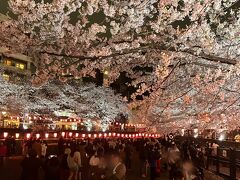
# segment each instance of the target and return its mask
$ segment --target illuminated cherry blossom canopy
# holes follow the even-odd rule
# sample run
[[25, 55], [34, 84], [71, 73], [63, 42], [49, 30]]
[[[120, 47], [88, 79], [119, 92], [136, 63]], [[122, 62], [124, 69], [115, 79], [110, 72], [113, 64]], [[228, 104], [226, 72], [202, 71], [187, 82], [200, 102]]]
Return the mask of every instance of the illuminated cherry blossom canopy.
[[[95, 77], [95, 70], [108, 70], [108, 78], [111, 83], [118, 78], [121, 72], [126, 72], [128, 77], [133, 79], [130, 85], [139, 89], [133, 94], [128, 105], [138, 121], [144, 122], [152, 126], [169, 128], [173, 129], [194, 127], [205, 128], [218, 128], [223, 127], [234, 128], [238, 126], [240, 95], [239, 87], [240, 81], [240, 67], [239, 63], [240, 47], [240, 0], [234, 0], [111, 0], [35, 0], [8, 0], [10, 10], [9, 19], [5, 17], [0, 26], [0, 42], [1, 46], [8, 49], [10, 53], [21, 53], [32, 58], [37, 66], [37, 71], [31, 84], [40, 86], [53, 79], [57, 78], [64, 82], [68, 80], [62, 74], [70, 74], [77, 78], [91, 75]], [[136, 100], [137, 96], [142, 96], [142, 100]], [[151, 72], [146, 72], [146, 68], [151, 68]], [[149, 92], [150, 96], [144, 96], [145, 92]]]

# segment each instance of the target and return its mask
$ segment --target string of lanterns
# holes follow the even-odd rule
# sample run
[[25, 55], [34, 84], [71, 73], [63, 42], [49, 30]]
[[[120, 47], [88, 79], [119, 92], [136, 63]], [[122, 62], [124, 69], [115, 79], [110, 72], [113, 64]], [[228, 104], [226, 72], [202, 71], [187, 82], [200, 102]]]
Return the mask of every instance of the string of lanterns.
[[[30, 139], [31, 137], [34, 138], [38, 139], [41, 138], [45, 139], [52, 138], [61, 138], [59, 137], [68, 138], [108, 138], [159, 138], [160, 136], [160, 134], [154, 133], [128, 133], [117, 133], [113, 132], [105, 133], [82, 133], [64, 132], [59, 133], [53, 132], [55, 133], [46, 133], [42, 134], [38, 133], [34, 134], [29, 133], [25, 133], [22, 139]], [[9, 135], [8, 131], [3, 133], [3, 138], [7, 138]], [[15, 133], [15, 138], [17, 139], [21, 139], [20, 137], [20, 133]]]

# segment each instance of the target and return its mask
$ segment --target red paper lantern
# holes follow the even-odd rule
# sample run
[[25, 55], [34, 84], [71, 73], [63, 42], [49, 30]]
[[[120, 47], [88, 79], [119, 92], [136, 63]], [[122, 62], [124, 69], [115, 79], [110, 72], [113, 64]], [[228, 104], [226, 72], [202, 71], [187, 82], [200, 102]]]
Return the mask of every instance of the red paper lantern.
[[57, 136], [57, 133], [54, 133], [54, 138], [58, 137]]
[[8, 135], [8, 133], [6, 132], [3, 133], [4, 138], [6, 138]]
[[49, 134], [47, 133], [45, 133], [45, 138], [48, 138], [49, 136]]

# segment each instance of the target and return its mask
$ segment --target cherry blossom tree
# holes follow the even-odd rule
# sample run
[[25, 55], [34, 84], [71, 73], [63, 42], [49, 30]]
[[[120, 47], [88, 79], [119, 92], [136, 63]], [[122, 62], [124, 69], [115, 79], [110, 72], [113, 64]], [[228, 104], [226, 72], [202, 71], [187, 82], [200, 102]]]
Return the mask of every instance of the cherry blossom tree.
[[68, 110], [72, 111], [79, 117], [89, 119], [97, 119], [106, 124], [113, 122], [115, 118], [119, 113], [128, 112], [126, 105], [126, 103], [122, 101], [119, 95], [114, 94], [113, 90], [105, 87], [97, 87], [93, 84], [87, 84], [79, 86], [71, 84], [65, 84], [53, 82], [50, 82], [38, 88], [32, 86], [27, 84], [21, 85], [13, 84], [1, 79], [0, 87], [1, 91], [1, 97], [0, 103], [1, 107], [7, 108], [10, 112], [19, 114], [20, 113], [26, 113], [37, 114], [41, 113], [48, 114], [52, 114], [56, 111]]
[[[223, 114], [225, 118], [221, 122], [237, 118], [239, 110], [239, 91], [238, 87], [240, 70], [239, 66], [240, 44], [240, 21], [239, 0], [175, 0], [171, 1], [163, 0], [92, 0], [88, 1], [68, 0], [63, 1], [55, 0], [50, 1], [18, 0], [9, 0], [9, 7], [13, 15], [2, 22], [0, 28], [0, 43], [11, 52], [19, 52], [31, 57], [37, 66], [36, 76], [32, 80], [33, 85], [40, 85], [58, 77], [63, 83], [67, 80], [63, 75], [67, 74], [77, 78], [89, 75], [94, 76], [96, 68], [102, 71], [109, 69], [108, 78], [111, 83], [118, 78], [121, 72], [126, 72], [129, 77], [133, 79], [131, 85], [139, 89], [130, 97], [133, 102], [129, 103], [129, 108], [135, 111], [137, 120], [162, 127], [169, 124], [173, 127], [180, 128], [186, 125], [196, 124], [200, 127], [205, 127], [210, 124], [215, 124], [215, 128], [222, 125], [212, 122]], [[147, 73], [144, 69], [151, 66], [152, 71]], [[137, 101], [136, 96], [142, 96], [143, 100]], [[149, 92], [150, 96], [144, 96], [145, 92]], [[142, 70], [135, 69], [142, 66]], [[236, 118], [227, 118], [232, 116]], [[236, 126], [235, 122], [232, 127]]]

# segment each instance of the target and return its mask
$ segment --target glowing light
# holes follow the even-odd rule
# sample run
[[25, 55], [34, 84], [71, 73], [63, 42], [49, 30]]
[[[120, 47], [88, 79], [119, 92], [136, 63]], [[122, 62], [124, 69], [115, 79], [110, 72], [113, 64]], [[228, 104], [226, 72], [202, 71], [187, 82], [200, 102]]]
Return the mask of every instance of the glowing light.
[[20, 135], [18, 134], [20, 133], [16, 133], [15, 135], [16, 139], [18, 139]]
[[91, 138], [91, 134], [88, 134], [88, 138]]
[[72, 136], [72, 132], [69, 132], [68, 136], [69, 135], [70, 138]]
[[82, 134], [82, 137], [85, 138], [87, 136], [84, 134]]
[[78, 137], [79, 135], [79, 133], [77, 133], [76, 132], [75, 137]]
[[104, 72], [105, 75], [108, 75], [109, 73], [106, 69]]
[[136, 138], [137, 137], [140, 135], [136, 134]]
[[108, 134], [110, 138], [112, 135], [111, 133]]
[[102, 136], [101, 132], [98, 136], [101, 137], [102, 137]]
[[128, 138], [128, 134], [125, 134], [125, 137]]
[[124, 134], [121, 134], [121, 137], [124, 137]]
[[45, 135], [45, 138], [48, 138], [49, 136], [49, 134], [47, 132]]
[[117, 133], [117, 137], [120, 137], [120, 135], [121, 134]]
[[225, 138], [224, 134], [221, 134], [219, 137], [219, 141], [223, 141]]
[[5, 115], [6, 115], [7, 112], [3, 111], [2, 114]]
[[129, 135], [130, 139], [132, 136], [130, 133]]
[[26, 135], [27, 139], [29, 139], [31, 135], [29, 134], [31, 133], [27, 133]]
[[97, 136], [97, 134], [94, 134], [94, 138], [98, 137]]
[[181, 132], [181, 136], [184, 136], [185, 129], [182, 129]]
[[39, 139], [40, 138], [40, 134], [36, 134], [36, 138]]
[[116, 133], [113, 133], [114, 138], [116, 135]]
[[57, 136], [57, 133], [54, 133], [54, 138], [58, 137]]
[[3, 133], [4, 138], [6, 138], [8, 135], [8, 133], [6, 132]]
[[107, 137], [107, 133], [104, 133], [104, 137]]
[[61, 134], [63, 138], [65, 136], [65, 132], [63, 132]]

